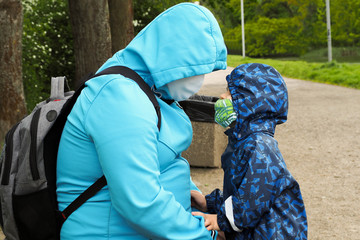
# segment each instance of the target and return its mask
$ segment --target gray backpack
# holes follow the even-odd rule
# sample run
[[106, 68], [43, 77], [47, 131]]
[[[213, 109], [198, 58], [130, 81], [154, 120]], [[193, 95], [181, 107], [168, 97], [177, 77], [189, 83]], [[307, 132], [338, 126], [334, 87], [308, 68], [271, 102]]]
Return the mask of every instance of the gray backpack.
[[[63, 223], [70, 215], [74, 211], [106, 185], [106, 180], [104, 176], [99, 179], [84, 192], [62, 212], [58, 211], [56, 196], [56, 161], [59, 143], [62, 131], [68, 115], [85, 85], [85, 83], [76, 91], [64, 92], [65, 77], [61, 77], [51, 78], [51, 94], [49, 99], [38, 104], [31, 113], [10, 129], [5, 138], [5, 144], [1, 153], [0, 162], [0, 223], [7, 240], [51, 240], [60, 239], [60, 230]], [[129, 68], [121, 66], [113, 66], [95, 75], [90, 76], [85, 80], [105, 74], [120, 74], [137, 82], [139, 86], [148, 96], [155, 108], [159, 118], [158, 127], [160, 129], [161, 120], [159, 104], [150, 88], [139, 75]]]

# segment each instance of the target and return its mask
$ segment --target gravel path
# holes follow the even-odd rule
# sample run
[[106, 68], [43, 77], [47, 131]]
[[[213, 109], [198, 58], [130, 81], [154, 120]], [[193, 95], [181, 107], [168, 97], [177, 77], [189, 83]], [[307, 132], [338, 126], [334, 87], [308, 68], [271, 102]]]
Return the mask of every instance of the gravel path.
[[[360, 193], [360, 91], [347, 88], [293, 79], [284, 78], [288, 87], [289, 97], [289, 110], [288, 121], [284, 124], [277, 127], [275, 136], [289, 169], [300, 185], [304, 200], [308, 217], [309, 231], [309, 239], [360, 240], [360, 209], [359, 205]], [[192, 178], [202, 191], [207, 194], [214, 188], [222, 188], [222, 169], [192, 168]], [[219, 71], [208, 75], [199, 94], [213, 96], [217, 96], [224, 91], [226, 84], [225, 77], [232, 69], [230, 68], [224, 71]]]
[[[309, 240], [360, 240], [360, 209], [359, 205], [360, 185], [360, 91], [351, 89], [306, 81], [285, 78], [289, 93], [289, 113], [288, 120], [285, 124], [278, 126], [275, 136], [289, 169], [300, 184], [307, 211], [309, 226]], [[221, 169], [197, 168], [192, 168], [192, 177], [194, 181], [204, 193], [208, 193], [215, 188], [222, 188], [222, 180], [223, 174]], [[224, 91], [226, 85], [225, 76], [232, 70], [230, 68], [224, 71], [218, 71], [207, 76], [204, 85], [198, 94], [217, 96]], [[0, 240], [4, 237], [0, 234]]]

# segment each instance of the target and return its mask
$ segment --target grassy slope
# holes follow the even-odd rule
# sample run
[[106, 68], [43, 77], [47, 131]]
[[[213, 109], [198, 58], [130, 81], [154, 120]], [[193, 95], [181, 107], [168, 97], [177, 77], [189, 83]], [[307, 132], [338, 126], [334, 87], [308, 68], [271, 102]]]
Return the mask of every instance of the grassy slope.
[[261, 63], [270, 65], [277, 69], [282, 75], [287, 77], [292, 78], [307, 80], [343, 86], [353, 88], [360, 89], [360, 63], [337, 63], [336, 61], [323, 63], [312, 63], [304, 61], [288, 61], [268, 59], [260, 59], [244, 58], [238, 55], [228, 55], [228, 66], [235, 67], [241, 64], [248, 63]]

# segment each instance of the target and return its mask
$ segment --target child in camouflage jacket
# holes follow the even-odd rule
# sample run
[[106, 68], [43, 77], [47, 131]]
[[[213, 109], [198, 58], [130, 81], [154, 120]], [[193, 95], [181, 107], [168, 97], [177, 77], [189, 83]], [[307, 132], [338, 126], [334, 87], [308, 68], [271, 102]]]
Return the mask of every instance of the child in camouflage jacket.
[[[229, 98], [232, 99], [233, 109], [236, 115], [235, 127], [229, 129], [225, 132], [229, 140], [227, 148], [222, 156], [222, 166], [224, 173], [223, 193], [218, 188], [205, 197], [198, 193], [192, 191], [192, 200], [196, 208], [211, 214], [206, 214], [198, 212], [193, 212], [194, 215], [202, 215], [205, 219], [205, 226], [209, 229], [225, 231], [226, 239], [269, 239], [274, 240], [307, 239], [307, 219], [304, 205], [299, 185], [287, 168], [274, 137], [276, 125], [283, 123], [287, 120], [288, 106], [288, 97], [286, 85], [280, 74], [272, 67], [267, 65], [254, 63], [241, 65], [234, 69], [227, 77], [229, 92]], [[222, 120], [217, 116], [217, 121], [224, 126], [221, 122], [229, 125], [231, 121]], [[223, 116], [233, 117], [233, 114], [224, 114]], [[222, 111], [216, 109], [217, 113]]]

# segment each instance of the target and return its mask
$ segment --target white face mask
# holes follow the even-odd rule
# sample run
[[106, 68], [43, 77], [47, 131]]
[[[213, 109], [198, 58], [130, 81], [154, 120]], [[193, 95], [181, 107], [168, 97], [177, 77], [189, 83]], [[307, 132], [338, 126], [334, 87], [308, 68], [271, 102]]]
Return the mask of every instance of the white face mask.
[[205, 74], [202, 75], [200, 75], [179, 79], [174, 81], [167, 84], [167, 87], [172, 98], [176, 101], [180, 101], [188, 99], [191, 96], [199, 91], [204, 81]]

